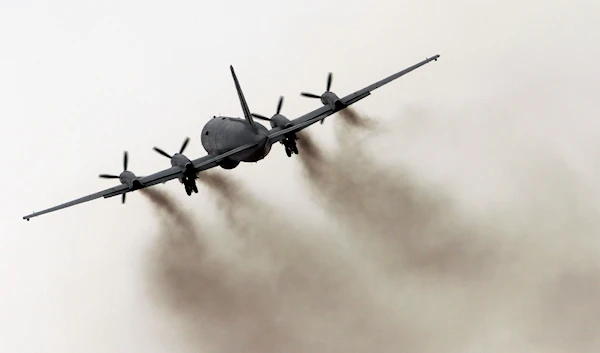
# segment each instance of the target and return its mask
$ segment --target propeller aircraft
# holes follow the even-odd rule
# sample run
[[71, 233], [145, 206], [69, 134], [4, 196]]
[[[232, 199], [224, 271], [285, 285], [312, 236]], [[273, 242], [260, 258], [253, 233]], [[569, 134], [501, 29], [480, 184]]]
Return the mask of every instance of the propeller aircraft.
[[[250, 163], [264, 159], [269, 153], [273, 144], [279, 142], [283, 145], [288, 156], [299, 153], [296, 143], [298, 132], [320, 121], [322, 125], [325, 118], [367, 97], [376, 89], [432, 61], [437, 61], [440, 55], [436, 55], [341, 98], [331, 91], [332, 73], [328, 75], [325, 92], [320, 95], [302, 92], [302, 96], [321, 99], [322, 106], [295, 119], [291, 120], [280, 113], [284, 97], [280, 97], [275, 114], [270, 118], [257, 114], [251, 113], [232, 65], [230, 69], [244, 116], [244, 118], [223, 116], [215, 116], [204, 125], [201, 134], [201, 143], [208, 155], [192, 160], [182, 154], [189, 143], [189, 138], [185, 139], [178, 153], [171, 155], [157, 147], [152, 148], [158, 153], [170, 159], [172, 167], [146, 176], [136, 176], [133, 172], [128, 170], [128, 153], [124, 152], [123, 171], [120, 175], [100, 174], [101, 178], [119, 179], [121, 184], [47, 209], [24, 216], [25, 220], [44, 214], [103, 197], [108, 198], [122, 194], [122, 203], [125, 203], [125, 195], [130, 192], [166, 182], [176, 178], [183, 184], [188, 195], [199, 192], [196, 185], [197, 174], [205, 170], [219, 166], [224, 169], [235, 169], [241, 162]], [[270, 130], [253, 120], [255, 119], [269, 121], [271, 128]]]

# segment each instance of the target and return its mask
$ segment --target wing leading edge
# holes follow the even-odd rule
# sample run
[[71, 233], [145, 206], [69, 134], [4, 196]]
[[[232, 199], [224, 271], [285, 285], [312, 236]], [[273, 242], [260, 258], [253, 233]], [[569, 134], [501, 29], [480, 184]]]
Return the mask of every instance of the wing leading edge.
[[[123, 184], [95, 193], [37, 212], [22, 217], [27, 220], [31, 218], [41, 215], [100, 198], [107, 198], [123, 194], [128, 192], [145, 188], [171, 180], [179, 177], [183, 171], [178, 167], [172, 167], [150, 175], [138, 178], [141, 186], [133, 190]], [[271, 130], [268, 136], [269, 142], [274, 143], [284, 138], [286, 134], [297, 132], [333, 114], [338, 111], [330, 108], [329, 106], [323, 106], [310, 112], [291, 121], [294, 126], [284, 129], [275, 128]], [[366, 87], [350, 94], [340, 99], [346, 108], [347, 107], [370, 95], [372, 91], [420, 67], [430, 62], [438, 59], [440, 55], [435, 55], [408, 68], [389, 76]], [[228, 157], [256, 146], [258, 142], [254, 144], [248, 144], [218, 155], [208, 155], [197, 159], [192, 162], [197, 173], [218, 166], [219, 162]], [[244, 98], [240, 97], [245, 116], [249, 114]], [[233, 69], [231, 68], [234, 75], [234, 81], [237, 81]], [[240, 85], [236, 83], [236, 89]]]
[[[270, 131], [269, 138], [270, 142], [274, 143], [284, 138], [286, 134], [295, 133], [339, 111], [333, 109], [328, 106], [323, 106], [310, 112], [291, 121], [293, 126], [285, 129], [274, 129]], [[357, 91], [340, 98], [340, 101], [347, 107], [357, 102], [370, 95], [372, 91], [384, 85], [389, 83], [406, 74], [432, 61], [436, 61], [440, 56], [439, 54], [429, 58], [428, 58], [416, 64], [363, 88]]]
[[[138, 190], [169, 181], [179, 177], [183, 171], [178, 167], [172, 167], [161, 171], [138, 179], [141, 186], [134, 190], [130, 189], [127, 185], [123, 184], [95, 193], [71, 201], [37, 212], [24, 216], [23, 219], [28, 220], [31, 218], [79, 204], [97, 199], [102, 197], [107, 198], [117, 196], [132, 191]], [[205, 156], [192, 161], [192, 162], [197, 173], [217, 166], [220, 161], [230, 156], [256, 146], [256, 144], [248, 144], [216, 156], [212, 155]]]
[[119, 195], [125, 192], [127, 192], [128, 188], [126, 185], [122, 184], [93, 194], [92, 194], [55, 206], [42, 211], [32, 213], [32, 214], [24, 216], [23, 219], [29, 220], [31, 218], [47, 213], [55, 211], [62, 209], [92, 200], [103, 197], [107, 197], [106, 195], [114, 194], [115, 195]]

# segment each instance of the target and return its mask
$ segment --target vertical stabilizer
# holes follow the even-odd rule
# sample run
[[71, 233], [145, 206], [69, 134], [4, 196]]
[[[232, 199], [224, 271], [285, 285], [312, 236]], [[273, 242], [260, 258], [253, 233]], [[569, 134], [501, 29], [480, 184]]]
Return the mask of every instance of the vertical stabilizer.
[[230, 68], [236, 88], [242, 108], [244, 115], [246, 119], [249, 123], [254, 131], [254, 132], [258, 132], [256, 125], [256, 124], [253, 119], [249, 109], [241, 88], [234, 70], [233, 66], [230, 66]]

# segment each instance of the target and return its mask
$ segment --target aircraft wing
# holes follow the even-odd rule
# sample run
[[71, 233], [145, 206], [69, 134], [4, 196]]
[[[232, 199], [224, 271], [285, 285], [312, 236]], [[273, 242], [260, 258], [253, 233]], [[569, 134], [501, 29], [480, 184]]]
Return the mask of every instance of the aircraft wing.
[[64, 203], [60, 205], [53, 207], [47, 209], [42, 211], [32, 213], [23, 217], [23, 219], [29, 220], [31, 218], [47, 213], [55, 211], [89, 201], [99, 198], [104, 197], [108, 197], [105, 195], [117, 195], [121, 194], [125, 192], [129, 189], [127, 185], [123, 184], [116, 186], [96, 193], [82, 197], [72, 201]]
[[[218, 155], [209, 155], [193, 160], [192, 163], [196, 173], [218, 166], [218, 163], [225, 158], [234, 154], [240, 152], [256, 145], [257, 144], [248, 144]], [[148, 176], [142, 177], [139, 180], [142, 186], [141, 188], [145, 188], [162, 183], [164, 183], [170, 180], [177, 178], [181, 175], [182, 171], [179, 167], [172, 167]], [[120, 190], [116, 190], [109, 192], [102, 197], [108, 198], [119, 195], [124, 192]]]
[[[323, 106], [310, 112], [291, 121], [293, 126], [285, 129], [272, 129], [269, 135], [270, 142], [274, 143], [284, 138], [285, 135], [289, 133], [295, 133], [337, 112], [337, 111], [328, 106]], [[441, 55], [435, 55], [403, 70], [374, 83], [348, 95], [340, 99], [345, 106], [349, 106], [370, 95], [372, 91], [420, 67], [430, 62], [438, 59]]]
[[[105, 198], [113, 197], [119, 195], [132, 191], [126, 184], [121, 184], [111, 188], [85, 196], [50, 208], [24, 216], [23, 219], [29, 220], [31, 218], [79, 204], [97, 199], [102, 197]], [[176, 178], [181, 174], [181, 169], [177, 167], [171, 167], [171, 168], [158, 172], [148, 176], [138, 177], [141, 185], [140, 189], [144, 188]]]
[[[47, 209], [24, 216], [23, 219], [29, 220], [31, 218], [44, 214], [100, 198], [107, 198], [123, 194], [131, 191], [128, 186], [124, 184], [120, 185], [67, 202]], [[218, 162], [227, 157], [253, 147], [257, 144], [248, 144], [216, 156], [212, 155], [205, 156], [192, 161], [196, 172], [199, 172], [218, 166]], [[145, 188], [177, 178], [181, 175], [182, 171], [179, 167], [172, 167], [148, 176], [140, 177], [139, 179], [141, 186], [137, 190]]]

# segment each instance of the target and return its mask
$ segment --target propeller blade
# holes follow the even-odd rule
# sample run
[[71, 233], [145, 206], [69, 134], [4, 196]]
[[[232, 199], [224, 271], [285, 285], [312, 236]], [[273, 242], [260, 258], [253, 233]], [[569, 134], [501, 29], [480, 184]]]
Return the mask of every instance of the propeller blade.
[[276, 113], [279, 114], [281, 110], [283, 102], [283, 96], [281, 96], [279, 100]]
[[326, 91], [329, 92], [331, 87], [332, 81], [332, 74], [331, 71], [328, 75], [327, 83], [327, 87]]
[[315, 94], [302, 92], [301, 95], [305, 97], [314, 98], [321, 98], [320, 96]]
[[126, 197], [126, 193], [123, 193], [122, 196], [122, 204], [125, 204]]
[[185, 141], [184, 141], [183, 145], [182, 145], [179, 153], [182, 154], [187, 146], [187, 145], [189, 141], [189, 137], [186, 137]]
[[271, 119], [264, 116], [258, 114], [252, 113], [251, 115], [256, 118], [261, 120], [270, 121]]
[[124, 167], [124, 171], [126, 171], [128, 166], [128, 153], [126, 150], [124, 153], [124, 161], [123, 159]]
[[157, 147], [153, 147], [153, 151], [154, 150], [160, 154], [168, 158], [172, 158], [171, 156], [159, 148]]
[[120, 176], [112, 175], [105, 174], [101, 174], [100, 173], [99, 178], [114, 179], [118, 179], [119, 177]]

